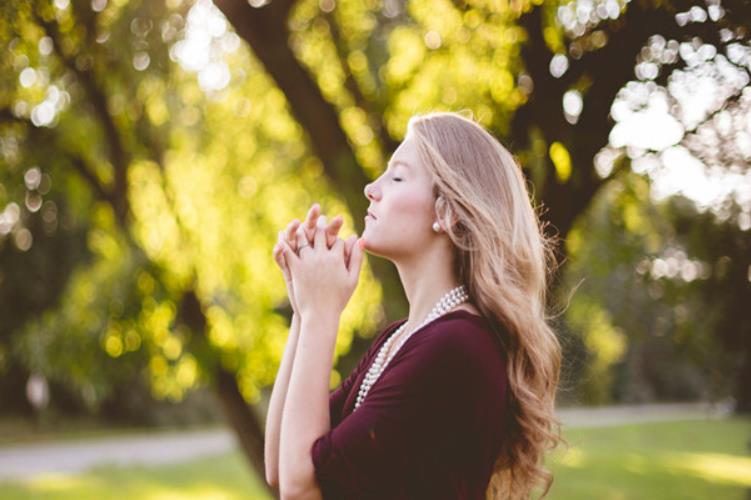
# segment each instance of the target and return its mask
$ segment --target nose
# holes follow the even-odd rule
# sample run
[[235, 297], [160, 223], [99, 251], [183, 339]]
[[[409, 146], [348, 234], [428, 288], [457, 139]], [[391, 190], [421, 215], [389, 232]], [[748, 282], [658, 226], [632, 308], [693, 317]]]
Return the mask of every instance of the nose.
[[375, 199], [377, 190], [375, 188], [376, 183], [375, 182], [367, 183], [364, 189], [364, 194], [368, 199], [373, 200]]

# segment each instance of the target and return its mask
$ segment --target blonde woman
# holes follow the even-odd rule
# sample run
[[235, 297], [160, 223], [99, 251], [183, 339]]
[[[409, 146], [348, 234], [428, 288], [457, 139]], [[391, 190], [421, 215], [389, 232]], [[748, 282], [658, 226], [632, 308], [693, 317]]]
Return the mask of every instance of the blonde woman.
[[[295, 219], [280, 236], [273, 253], [285, 276], [294, 313], [288, 343], [273, 390], [266, 425], [266, 479], [286, 499], [452, 499], [527, 498], [539, 485], [547, 495], [553, 476], [542, 465], [545, 451], [560, 442], [560, 424], [554, 417], [555, 394], [559, 378], [560, 346], [545, 311], [546, 284], [553, 264], [552, 243], [544, 235], [518, 164], [507, 150], [477, 123], [456, 113], [438, 112], [411, 118], [406, 137], [394, 153], [386, 171], [363, 190], [370, 203], [362, 236], [344, 241], [336, 236], [343, 220], [338, 216], [328, 224], [315, 203], [303, 224]], [[359, 364], [331, 394], [329, 380], [340, 315], [356, 286], [364, 250], [395, 263], [409, 303], [409, 317], [390, 323], [375, 339]]]

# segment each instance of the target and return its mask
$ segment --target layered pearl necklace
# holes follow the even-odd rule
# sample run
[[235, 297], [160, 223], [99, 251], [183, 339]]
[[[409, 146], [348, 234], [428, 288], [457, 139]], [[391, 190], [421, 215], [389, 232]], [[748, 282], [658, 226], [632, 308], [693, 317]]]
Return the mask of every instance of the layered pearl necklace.
[[389, 349], [395, 338], [397, 338], [405, 328], [407, 323], [406, 321], [384, 342], [361, 384], [355, 405], [355, 410], [359, 407], [370, 389], [383, 372], [388, 364], [406, 341], [417, 331], [431, 321], [444, 314], [458, 305], [468, 300], [469, 297], [463, 284], [446, 293], [436, 304], [421, 324], [404, 336], [386, 360], [384, 355]]

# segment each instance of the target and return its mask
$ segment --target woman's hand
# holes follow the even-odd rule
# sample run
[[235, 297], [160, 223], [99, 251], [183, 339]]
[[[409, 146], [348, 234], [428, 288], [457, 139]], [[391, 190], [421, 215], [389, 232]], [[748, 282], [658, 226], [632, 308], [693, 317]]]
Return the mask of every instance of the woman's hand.
[[[321, 220], [326, 220], [326, 216], [320, 214], [320, 206], [317, 202], [310, 207], [305, 223], [300, 223], [296, 218], [288, 225], [286, 233], [286, 238], [291, 248], [299, 255], [298, 250], [298, 242], [308, 241], [306, 242], [312, 246], [316, 227], [320, 227], [322, 223]], [[327, 238], [326, 237], [327, 245], [330, 248], [336, 240], [338, 232], [343, 224], [343, 217], [337, 216], [325, 227]], [[357, 239], [355, 234], [345, 241], [345, 259], [349, 268], [349, 260], [352, 248]]]
[[[297, 253], [298, 240], [312, 245], [316, 227], [325, 225], [326, 216], [320, 214], [320, 207], [319, 203], [314, 203], [309, 210], [304, 224], [297, 219], [289, 223], [285, 229], [278, 234], [278, 240], [273, 250], [274, 260], [282, 271], [287, 289], [290, 305], [294, 313], [299, 312], [295, 301], [294, 286], [289, 268], [283, 254], [283, 246], [282, 242], [286, 240], [290, 247]], [[325, 227], [326, 239], [329, 247], [336, 241], [338, 232], [341, 228], [343, 221], [342, 216], [337, 216]], [[348, 268], [352, 247], [357, 239], [354, 235], [344, 242], [345, 260]]]
[[[314, 314], [341, 314], [356, 287], [362, 262], [363, 252], [359, 245], [355, 245], [357, 238], [353, 235], [346, 242], [336, 237], [330, 249], [328, 245], [329, 234], [321, 224], [316, 224], [312, 245], [307, 239], [307, 231], [298, 231], [299, 256], [285, 238], [282, 242], [284, 256], [292, 281], [294, 300], [302, 318]], [[348, 246], [350, 250], [348, 257], [345, 252]], [[309, 224], [305, 229], [311, 229]]]

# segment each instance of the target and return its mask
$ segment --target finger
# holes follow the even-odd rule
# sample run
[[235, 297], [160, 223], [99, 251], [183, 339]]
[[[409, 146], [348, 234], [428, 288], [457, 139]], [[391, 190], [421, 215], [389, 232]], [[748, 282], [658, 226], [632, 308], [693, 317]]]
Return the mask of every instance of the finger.
[[309, 210], [304, 225], [304, 231], [308, 241], [312, 241], [314, 236], [317, 220], [320, 214], [320, 206], [318, 203], [314, 203]]
[[283, 250], [284, 235], [282, 231], [279, 231], [279, 237], [278, 241], [274, 247], [274, 252], [273, 250], [274, 257], [277, 263], [280, 267], [286, 279], [290, 279], [289, 269], [288, 268], [287, 263], [284, 257]]
[[289, 222], [284, 232], [285, 234], [288, 238], [293, 235], [297, 228], [301, 223], [299, 219], [296, 218]]
[[357, 240], [357, 235], [352, 235], [345, 241], [344, 246], [344, 252], [345, 260], [348, 270], [349, 268], [352, 249]]
[[282, 245], [279, 245], [279, 247], [276, 251], [275, 256], [275, 260], [279, 267], [282, 272], [284, 280], [288, 282], [292, 280], [291, 271], [290, 273], [289, 267], [286, 262], [286, 259], [283, 252]]
[[292, 273], [287, 263], [287, 259], [284, 254], [284, 250], [280, 251], [280, 256], [281, 264], [280, 264], [284, 278], [286, 282], [292, 281]]
[[341, 228], [343, 224], [343, 217], [340, 215], [338, 215], [327, 225], [325, 229], [327, 237], [327, 244], [329, 247], [333, 245], [337, 238], [338, 233]]
[[289, 278], [289, 268], [286, 260], [284, 256], [284, 248], [285, 242], [289, 247], [289, 242], [285, 238], [284, 234], [281, 230], [279, 233], [279, 238], [275, 247], [275, 253], [277, 261], [285, 274], [285, 277]]
[[[326, 248], [330, 248], [327, 232], [327, 228], [329, 224], [327, 216], [322, 214], [319, 217], [316, 224], [316, 232], [323, 231], [324, 235], [324, 242], [326, 242]], [[314, 236], [315, 239], [315, 233]]]
[[348, 270], [350, 277], [353, 281], [357, 281], [360, 271], [363, 259], [364, 249], [363, 251], [364, 242], [362, 239], [358, 239], [353, 249], [352, 254], [350, 260], [350, 266]]
[[295, 236], [297, 230], [301, 223], [298, 219], [294, 219], [293, 221], [289, 223], [284, 233], [284, 236], [290, 245], [294, 250], [297, 250], [297, 242]]
[[305, 223], [309, 229], [315, 228], [315, 223], [316, 219], [320, 214], [320, 206], [317, 202], [312, 204], [307, 213]]
[[282, 248], [283, 231], [279, 231], [278, 234], [278, 238], [273, 248], [272, 253], [277, 262], [280, 262], [281, 252]]
[[[314, 241], [313, 245], [316, 250], [323, 249], [328, 249], [326, 239], [326, 235], [325, 228], [321, 225], [316, 228], [314, 235]], [[320, 216], [323, 218], [324, 216]]]
[[280, 242], [277, 242], [274, 246], [272, 251], [272, 255], [274, 259], [277, 263], [281, 265], [281, 258], [282, 254], [281, 252], [282, 248]]
[[310, 246], [310, 248], [313, 248], [313, 243], [306, 234], [305, 226], [301, 225], [298, 229], [298, 231], [295, 237], [297, 246], [297, 250], [296, 252], [299, 258], [302, 250], [305, 245]]
[[331, 251], [335, 253], [335, 255], [340, 255], [345, 264], [345, 269], [346, 267], [346, 260], [344, 257], [344, 242], [342, 239], [338, 238], [336, 240], [331, 247]]
[[294, 275], [295, 272], [300, 261], [300, 259], [297, 255], [286, 240], [282, 242], [283, 247], [282, 251], [287, 265], [290, 271], [290, 276]]

